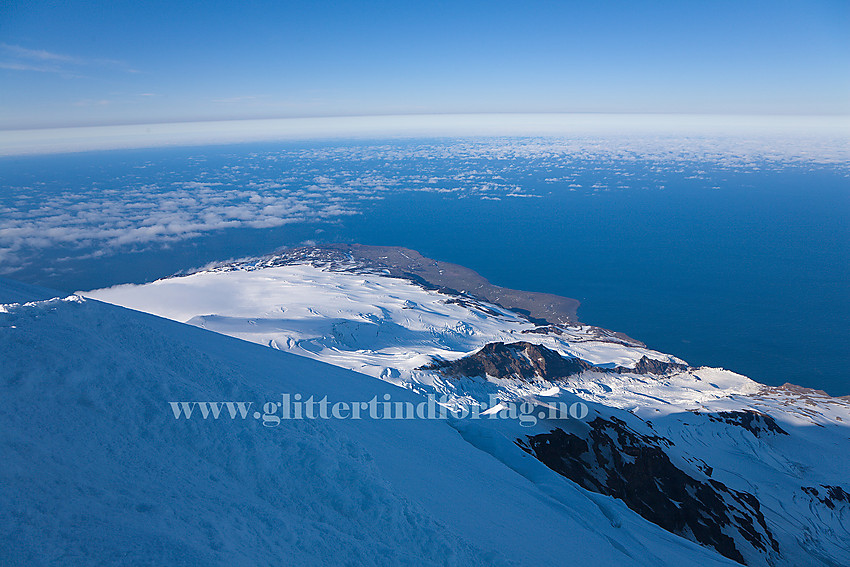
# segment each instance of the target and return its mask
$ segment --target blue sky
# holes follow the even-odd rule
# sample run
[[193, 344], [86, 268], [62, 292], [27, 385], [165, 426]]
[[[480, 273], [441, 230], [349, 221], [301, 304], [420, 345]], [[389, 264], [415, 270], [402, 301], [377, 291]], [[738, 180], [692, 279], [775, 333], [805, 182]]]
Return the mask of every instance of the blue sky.
[[698, 2], [292, 2], [54, 2], [6, 0], [0, 15], [0, 128], [273, 117], [466, 112], [587, 112], [848, 114], [850, 104], [850, 1]]

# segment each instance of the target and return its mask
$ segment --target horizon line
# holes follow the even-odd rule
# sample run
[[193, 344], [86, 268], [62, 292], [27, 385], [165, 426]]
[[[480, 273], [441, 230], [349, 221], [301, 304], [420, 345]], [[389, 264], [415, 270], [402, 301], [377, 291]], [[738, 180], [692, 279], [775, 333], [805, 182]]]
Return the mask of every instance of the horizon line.
[[0, 156], [7, 156], [163, 147], [186, 147], [274, 141], [464, 137], [540, 137], [612, 135], [763, 135], [850, 137], [850, 114], [732, 114], [680, 113], [542, 112], [532, 113], [508, 112], [497, 113], [482, 112], [478, 113], [437, 113], [377, 114], [275, 118], [251, 118], [27, 128], [0, 130]]
[[19, 132], [41, 130], [57, 130], [77, 128], [90, 128], [174, 124], [219, 123], [235, 122], [359, 118], [439, 116], [511, 116], [515, 115], [530, 116], [544, 116], [548, 115], [563, 116], [581, 115], [604, 116], [682, 116], [727, 117], [773, 117], [780, 118], [791, 117], [802, 118], [809, 117], [814, 118], [825, 117], [850, 118], [850, 112], [793, 113], [789, 112], [697, 112], [675, 111], [607, 111], [580, 110], [576, 111], [482, 111], [428, 112], [342, 113], [312, 114], [281, 116], [229, 117], [221, 118], [159, 119], [148, 121], [137, 120], [125, 121], [105, 121], [5, 127], [0, 125], [0, 132]]

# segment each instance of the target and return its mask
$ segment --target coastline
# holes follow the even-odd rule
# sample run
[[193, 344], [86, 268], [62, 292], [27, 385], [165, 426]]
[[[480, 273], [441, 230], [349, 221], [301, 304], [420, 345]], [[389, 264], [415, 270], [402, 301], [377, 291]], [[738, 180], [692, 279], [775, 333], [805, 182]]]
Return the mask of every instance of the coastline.
[[[576, 299], [548, 293], [520, 290], [495, 285], [472, 269], [463, 266], [426, 257], [417, 251], [404, 247], [333, 243], [284, 248], [263, 257], [225, 263], [215, 267], [226, 268], [255, 261], [258, 268], [303, 263], [328, 266], [332, 271], [353, 271], [364, 270], [410, 281], [427, 289], [433, 289], [457, 296], [463, 296], [493, 304], [516, 313], [539, 327], [542, 333], [545, 328], [583, 326], [593, 330], [600, 340], [622, 343], [645, 348], [645, 343], [622, 332], [580, 322], [576, 313], [581, 301]], [[195, 270], [174, 275], [189, 275]]]

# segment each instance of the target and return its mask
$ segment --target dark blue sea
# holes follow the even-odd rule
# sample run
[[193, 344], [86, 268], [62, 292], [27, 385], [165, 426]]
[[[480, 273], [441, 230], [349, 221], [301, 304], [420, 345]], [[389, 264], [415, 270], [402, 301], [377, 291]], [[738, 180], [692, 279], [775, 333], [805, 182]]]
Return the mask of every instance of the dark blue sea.
[[282, 246], [310, 242], [353, 242], [410, 247], [429, 257], [470, 267], [500, 286], [566, 295], [582, 301], [578, 316], [584, 322], [618, 330], [697, 365], [721, 366], [773, 385], [790, 382], [840, 395], [850, 394], [850, 184], [846, 165], [744, 160], [737, 162], [683, 158], [674, 161], [624, 153], [537, 154], [442, 141], [266, 145], [122, 151], [0, 159], [0, 268], [5, 276], [69, 291], [151, 280], [213, 261], [267, 253]]

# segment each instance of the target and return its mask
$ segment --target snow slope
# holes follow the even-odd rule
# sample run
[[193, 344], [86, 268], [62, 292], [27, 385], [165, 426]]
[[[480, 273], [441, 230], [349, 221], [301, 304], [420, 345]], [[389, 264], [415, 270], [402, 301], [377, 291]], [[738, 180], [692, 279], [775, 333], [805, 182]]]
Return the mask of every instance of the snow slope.
[[[579, 357], [601, 366], [632, 366], [643, 356], [664, 361], [682, 362], [674, 357], [620, 341], [599, 338], [597, 328], [580, 325], [563, 327], [559, 335], [530, 333], [538, 327], [520, 315], [497, 306], [425, 289], [411, 281], [374, 274], [360, 274], [326, 270], [306, 264], [277, 267], [214, 270], [160, 280], [144, 285], [124, 285], [82, 293], [86, 296], [139, 310], [327, 362], [377, 377], [402, 375], [409, 379], [417, 368], [429, 362], [433, 356], [455, 359], [490, 342], [526, 340], [546, 345], [566, 355]], [[729, 384], [735, 392], [756, 392], [759, 386], [740, 378]]]
[[[673, 467], [696, 484], [715, 492], [709, 512], [728, 520], [722, 527], [748, 565], [850, 565], [849, 487], [850, 402], [813, 392], [767, 387], [733, 372], [711, 368], [686, 368], [668, 372], [623, 372], [622, 367], [634, 368], [643, 357], [663, 363], [682, 363], [678, 358], [609, 336], [600, 336], [596, 328], [579, 325], [540, 328], [520, 315], [470, 297], [428, 290], [410, 281], [358, 269], [342, 270], [307, 263], [272, 267], [259, 263], [233, 265], [139, 286], [129, 285], [88, 292], [87, 296], [152, 313], [373, 376], [420, 393], [449, 394], [452, 407], [474, 406], [490, 399], [530, 401], [541, 406], [579, 398], [594, 404], [591, 418], [601, 417], [599, 434], [614, 435], [604, 424], [622, 422], [617, 440], [644, 439], [647, 446], [620, 449], [662, 451]], [[577, 357], [596, 366], [566, 380], [529, 379], [488, 376], [453, 377], [421, 367], [435, 359], [450, 361], [467, 357], [489, 343], [535, 343], [568, 357]], [[526, 444], [535, 435], [548, 435], [558, 425], [542, 421], [531, 428], [516, 428], [502, 422], [462, 433], [478, 447], [504, 447], [501, 443], [481, 442], [489, 435]], [[748, 522], [763, 522], [763, 526], [755, 542]], [[691, 537], [691, 528], [682, 527], [679, 533]], [[750, 509], [749, 498], [759, 501], [756, 509]]]
[[421, 401], [421, 395], [345, 369], [78, 296], [43, 300], [43, 292], [0, 280], [0, 298], [42, 298], [36, 301], [4, 303], [0, 309], [0, 519], [0, 565], [132, 564], [137, 565], [469, 565], [579, 564], [584, 565], [725, 565], [728, 560], [646, 522], [617, 501], [581, 489], [521, 451], [498, 431], [439, 420], [290, 420], [270, 429], [255, 419], [175, 419], [168, 400], [248, 401], [258, 404], [290, 391], [338, 400], [366, 400], [389, 393], [397, 400]]

